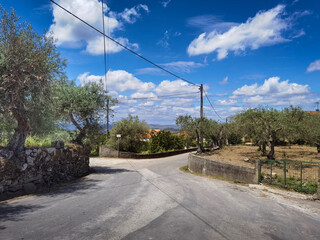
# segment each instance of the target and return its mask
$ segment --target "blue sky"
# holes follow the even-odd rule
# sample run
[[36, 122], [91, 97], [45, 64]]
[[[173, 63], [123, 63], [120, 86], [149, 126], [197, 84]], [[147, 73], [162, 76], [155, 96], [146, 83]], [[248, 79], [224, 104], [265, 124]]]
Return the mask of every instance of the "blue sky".
[[[152, 1], [148, 0], [110, 0], [104, 5], [106, 31], [115, 39], [161, 66], [186, 79], [197, 84], [203, 83], [206, 91], [218, 115], [213, 110], [205, 98], [204, 116], [225, 122], [225, 118], [245, 109], [260, 106], [267, 106], [281, 108], [292, 105], [301, 107], [306, 110], [314, 110], [320, 99], [320, 30], [320, 0], [311, 0], [255, 1], [249, 0], [197, 1], [169, 0]], [[125, 117], [130, 113], [138, 116], [149, 123], [166, 124], [174, 124], [176, 116], [187, 114], [199, 117], [199, 89], [159, 70], [153, 66], [111, 42], [107, 41], [108, 69], [106, 86], [111, 95], [118, 98], [121, 103], [115, 107], [115, 121]], [[68, 63], [66, 70], [68, 77], [80, 84], [99, 81], [104, 78], [103, 37], [47, 1], [34, 0], [30, 1], [5, 1], [0, 2], [8, 11], [13, 6], [21, 19], [31, 23], [34, 29], [41, 34], [46, 28], [55, 36], [59, 50]], [[101, 3], [97, 0], [56, 0], [60, 4], [99, 29], [102, 29]]]

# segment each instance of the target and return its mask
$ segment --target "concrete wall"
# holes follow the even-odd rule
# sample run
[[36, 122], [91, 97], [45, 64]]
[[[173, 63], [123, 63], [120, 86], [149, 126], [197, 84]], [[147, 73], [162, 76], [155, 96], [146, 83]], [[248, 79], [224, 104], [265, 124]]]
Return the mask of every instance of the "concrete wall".
[[25, 151], [17, 155], [12, 152], [5, 149], [4, 148], [0, 149], [0, 199], [6, 198], [11, 195], [13, 196], [33, 192], [44, 186], [51, 186], [57, 183], [68, 181], [86, 175], [89, 171], [89, 152], [79, 146], [69, 147], [65, 147], [58, 144], [59, 146], [48, 148], [26, 148]]
[[313, 199], [316, 200], [320, 200], [320, 166], [319, 164], [318, 175], [318, 185], [317, 192], [313, 195]]
[[234, 165], [227, 163], [216, 161], [198, 156], [194, 154], [189, 154], [188, 161], [188, 166], [190, 171], [192, 172], [205, 174], [210, 176], [214, 176], [236, 181], [247, 183], [258, 183], [258, 170], [257, 163], [255, 168], [253, 168], [242, 166]]
[[111, 149], [105, 146], [100, 146], [99, 152], [99, 156], [101, 157], [118, 158], [118, 157], [123, 158], [143, 159], [158, 158], [167, 157], [184, 153], [195, 151], [197, 150], [197, 148], [193, 148], [182, 150], [172, 151], [163, 153], [145, 154], [140, 154], [125, 152], [120, 152], [120, 154], [117, 150]]

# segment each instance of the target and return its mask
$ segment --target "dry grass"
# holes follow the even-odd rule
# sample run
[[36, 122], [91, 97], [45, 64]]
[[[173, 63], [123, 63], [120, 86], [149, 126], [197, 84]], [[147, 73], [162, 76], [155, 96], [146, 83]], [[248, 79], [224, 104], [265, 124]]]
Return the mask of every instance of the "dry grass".
[[[255, 161], [259, 159], [266, 158], [265, 156], [262, 156], [260, 151], [258, 151], [258, 146], [236, 145], [234, 146], [227, 146], [219, 150], [217, 150], [211, 153], [204, 153], [203, 156], [217, 161], [226, 162], [238, 165], [245, 166], [254, 167]], [[317, 153], [316, 147], [305, 146], [295, 145], [290, 146], [279, 146], [275, 147], [275, 156], [276, 160], [288, 160], [299, 161], [320, 162], [320, 154]], [[243, 160], [248, 157], [249, 161], [247, 163]]]

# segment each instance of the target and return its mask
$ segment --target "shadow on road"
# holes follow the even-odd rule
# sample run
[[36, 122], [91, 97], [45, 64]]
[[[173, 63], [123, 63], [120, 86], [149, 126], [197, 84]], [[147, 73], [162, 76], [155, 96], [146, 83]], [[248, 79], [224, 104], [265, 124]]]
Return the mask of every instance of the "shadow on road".
[[125, 172], [136, 172], [128, 169], [120, 168], [115, 168], [105, 167], [97, 166], [92, 168], [92, 173], [95, 174], [113, 174]]
[[[0, 204], [0, 222], [9, 221], [18, 221], [23, 219], [24, 215], [30, 212], [32, 212], [43, 207], [39, 206], [40, 205], [13, 205], [6, 203], [2, 203], [4, 204]], [[0, 230], [3, 230], [7, 227], [0, 225]]]

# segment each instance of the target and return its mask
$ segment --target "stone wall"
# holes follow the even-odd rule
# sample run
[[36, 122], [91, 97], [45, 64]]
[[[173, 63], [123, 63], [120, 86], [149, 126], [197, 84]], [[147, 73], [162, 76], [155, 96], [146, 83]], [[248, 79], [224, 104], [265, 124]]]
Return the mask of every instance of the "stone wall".
[[207, 175], [219, 177], [235, 181], [246, 183], [258, 183], [258, 170], [257, 163], [255, 168], [248, 167], [235, 165], [204, 158], [193, 154], [189, 154], [188, 161], [188, 167], [191, 172], [206, 174]]
[[18, 195], [26, 193], [31, 193], [44, 186], [51, 186], [55, 184], [71, 180], [86, 175], [89, 171], [89, 152], [80, 146], [69, 147], [65, 147], [59, 142], [55, 142], [52, 148], [26, 148], [25, 151], [17, 155], [12, 152], [5, 149], [4, 148], [0, 149], [0, 198], [7, 198], [3, 196]]
[[101, 157], [118, 158], [127, 158], [140, 159], [144, 159], [159, 158], [172, 156], [184, 153], [195, 151], [197, 150], [197, 148], [193, 148], [182, 150], [172, 151], [161, 153], [145, 154], [141, 154], [126, 152], [118, 152], [117, 150], [111, 149], [107, 147], [102, 145], [99, 150], [99, 156]]

